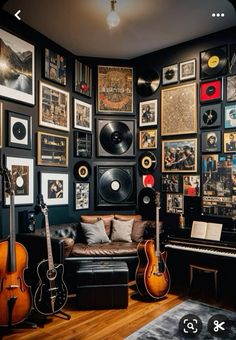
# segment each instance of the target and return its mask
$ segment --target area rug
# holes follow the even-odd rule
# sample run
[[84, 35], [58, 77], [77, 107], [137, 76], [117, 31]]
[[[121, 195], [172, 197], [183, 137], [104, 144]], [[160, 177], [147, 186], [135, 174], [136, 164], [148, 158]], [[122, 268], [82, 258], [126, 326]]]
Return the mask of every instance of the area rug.
[[152, 321], [129, 336], [125, 338], [126, 340], [153, 339], [167, 340], [168, 339], [174, 340], [185, 339], [182, 333], [179, 329], [179, 322], [185, 315], [192, 314], [197, 315], [201, 319], [202, 323], [202, 329], [200, 334], [194, 337], [194, 339], [218, 339], [208, 332], [208, 322], [210, 318], [218, 314], [224, 315], [230, 320], [231, 326], [231, 332], [225, 337], [221, 337], [221, 339], [236, 339], [236, 313], [228, 310], [222, 309], [205, 304], [198, 301], [192, 300], [186, 300], [169, 310]]

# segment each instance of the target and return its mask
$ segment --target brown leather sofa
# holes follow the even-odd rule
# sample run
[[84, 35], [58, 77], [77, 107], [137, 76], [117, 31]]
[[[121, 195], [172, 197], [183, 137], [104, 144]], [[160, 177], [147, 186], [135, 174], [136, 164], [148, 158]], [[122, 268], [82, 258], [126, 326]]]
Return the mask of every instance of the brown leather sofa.
[[[114, 214], [100, 214], [98, 215], [80, 215], [80, 221], [86, 223], [95, 223], [101, 219], [104, 221], [105, 229], [108, 236], [111, 234], [112, 222], [113, 219], [126, 221], [127, 220], [134, 220], [132, 232], [132, 242], [112, 242], [87, 245], [85, 237], [82, 231], [80, 222], [74, 222], [65, 224], [50, 226], [51, 241], [53, 254], [54, 263], [63, 263], [65, 272], [64, 277], [66, 284], [70, 292], [75, 292], [76, 284], [75, 274], [79, 261], [94, 261], [98, 260], [125, 261], [129, 269], [129, 280], [133, 280], [135, 276], [135, 271], [137, 266], [138, 260], [137, 250], [138, 242], [144, 239], [153, 238], [155, 235], [155, 221], [142, 221], [142, 216], [137, 214], [136, 215]], [[47, 259], [47, 247], [45, 233], [45, 229], [36, 229], [35, 233], [23, 233], [17, 235], [17, 240], [26, 246], [29, 257], [29, 269], [26, 279], [29, 284], [34, 287], [38, 280], [36, 272], [37, 264], [43, 259]]]

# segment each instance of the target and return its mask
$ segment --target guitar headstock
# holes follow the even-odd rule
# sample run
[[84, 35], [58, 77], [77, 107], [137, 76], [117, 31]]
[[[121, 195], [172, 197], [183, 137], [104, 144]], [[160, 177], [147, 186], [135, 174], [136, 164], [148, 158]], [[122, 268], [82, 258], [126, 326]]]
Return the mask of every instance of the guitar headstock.
[[38, 204], [43, 214], [46, 215], [48, 214], [48, 209], [46, 203], [44, 201], [43, 196], [42, 194], [38, 194], [37, 199], [38, 197]]
[[156, 207], [160, 207], [160, 192], [157, 191], [155, 195], [155, 201]]

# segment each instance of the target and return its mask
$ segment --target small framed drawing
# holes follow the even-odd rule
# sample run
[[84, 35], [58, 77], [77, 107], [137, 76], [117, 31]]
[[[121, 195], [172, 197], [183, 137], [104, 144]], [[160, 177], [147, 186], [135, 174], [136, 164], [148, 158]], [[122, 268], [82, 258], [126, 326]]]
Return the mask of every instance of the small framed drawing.
[[75, 92], [77, 92], [83, 95], [90, 97], [92, 97], [92, 68], [85, 64], [81, 62], [76, 59], [75, 62]]
[[68, 205], [68, 174], [64, 173], [41, 173], [41, 192], [44, 198], [44, 200], [47, 205]]
[[7, 145], [11, 147], [21, 148], [26, 149], [31, 149], [32, 147], [32, 117], [27, 115], [17, 113], [9, 111], [7, 111], [8, 117], [8, 141]]
[[0, 30], [0, 35], [1, 47], [0, 52], [1, 68], [4, 67], [4, 73], [8, 77], [0, 76], [0, 90], [1, 96], [29, 104], [34, 105], [35, 103], [35, 47], [29, 43], [1, 29]]
[[172, 64], [174, 65], [167, 66], [163, 68], [162, 69], [162, 83], [163, 85], [172, 84], [178, 82], [178, 64]]
[[69, 92], [64, 91], [53, 86], [47, 84], [40, 81], [39, 107], [39, 125], [44, 126], [51, 128], [65, 131], [69, 131], [70, 127], [70, 121], [69, 108], [70, 104], [69, 99], [70, 97]]
[[3, 136], [3, 125], [2, 125], [3, 123], [2, 118], [3, 120], [2, 116], [3, 118], [3, 104], [4, 103], [0, 102], [0, 148], [2, 148]]
[[217, 79], [217, 80], [201, 82], [200, 85], [200, 102], [205, 102], [222, 101], [223, 93], [222, 85], [222, 81], [221, 79]]
[[196, 59], [192, 59], [192, 60], [185, 61], [180, 63], [180, 81], [182, 81], [194, 79], [196, 78]]
[[53, 166], [66, 167], [68, 166], [68, 137], [59, 135], [52, 134], [44, 132], [38, 132], [37, 139], [37, 165]]
[[212, 153], [217, 152], [221, 152], [221, 131], [217, 130], [219, 131], [212, 131], [202, 132], [201, 136], [201, 140], [202, 152], [207, 152]]
[[200, 196], [200, 176], [198, 175], [186, 175], [184, 176], [183, 177], [183, 195], [186, 196]]
[[[13, 188], [15, 193], [15, 204], [19, 205], [34, 204], [34, 168], [33, 159], [29, 158], [16, 157], [12, 157], [6, 156], [6, 166], [9, 171], [11, 171]], [[5, 200], [5, 204], [10, 206], [10, 197], [6, 193]]]
[[74, 131], [74, 153], [75, 157], [90, 158], [92, 157], [92, 134], [80, 131]]
[[80, 210], [89, 209], [89, 187], [90, 185], [91, 184], [82, 182], [84, 183], [79, 182], [81, 183], [75, 183], [75, 208], [76, 210]]
[[66, 84], [66, 61], [65, 57], [52, 51], [47, 48], [45, 48], [45, 78], [65, 86]]
[[184, 204], [183, 195], [181, 194], [170, 193], [166, 195], [166, 212], [169, 213], [175, 213], [177, 214], [184, 213]]
[[216, 103], [218, 104], [214, 104], [201, 106], [200, 111], [200, 128], [206, 128], [217, 127], [221, 126], [221, 119], [222, 113], [221, 115], [222, 109], [222, 104], [220, 103]]
[[142, 127], [146, 126], [157, 125], [157, 100], [152, 100], [148, 101], [140, 102], [139, 107], [139, 126]]
[[162, 140], [162, 172], [197, 172], [197, 139], [183, 139], [181, 140]]
[[75, 128], [88, 131], [92, 131], [92, 105], [82, 101], [75, 98], [74, 99], [74, 128]]
[[162, 191], [165, 192], [177, 192], [177, 194], [180, 190], [180, 175], [178, 174], [163, 174], [162, 177]]
[[227, 79], [227, 102], [236, 101], [236, 75], [231, 75], [233, 76], [228, 76]]
[[155, 129], [151, 129], [149, 130], [141, 130], [139, 133], [139, 148], [142, 149], [156, 149], [157, 147], [157, 130]]
[[227, 153], [231, 153], [236, 152], [236, 132], [232, 132], [234, 131], [228, 133], [224, 133], [224, 152]]
[[236, 126], [236, 104], [231, 105], [225, 106], [225, 128], [235, 128]]

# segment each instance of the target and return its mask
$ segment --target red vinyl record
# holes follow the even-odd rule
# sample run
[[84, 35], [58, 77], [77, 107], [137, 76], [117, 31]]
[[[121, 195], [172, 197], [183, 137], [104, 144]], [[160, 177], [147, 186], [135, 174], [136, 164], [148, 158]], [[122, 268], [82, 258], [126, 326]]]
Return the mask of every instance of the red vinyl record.
[[200, 101], [203, 102], [213, 101], [222, 100], [222, 84], [221, 79], [220, 79], [212, 81], [204, 82], [203, 81], [200, 85]]
[[149, 174], [145, 175], [143, 175], [143, 183], [144, 187], [153, 187], [155, 182], [153, 175]]

